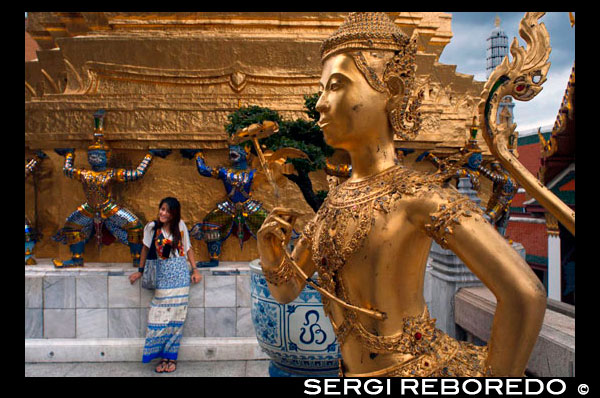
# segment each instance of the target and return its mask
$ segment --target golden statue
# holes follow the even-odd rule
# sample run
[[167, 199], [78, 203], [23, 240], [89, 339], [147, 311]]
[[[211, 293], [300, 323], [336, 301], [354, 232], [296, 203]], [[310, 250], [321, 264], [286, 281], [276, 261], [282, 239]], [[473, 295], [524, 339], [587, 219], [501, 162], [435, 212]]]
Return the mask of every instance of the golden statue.
[[[341, 349], [340, 375], [355, 377], [422, 376], [522, 376], [542, 325], [546, 304], [545, 288], [520, 256], [483, 216], [480, 208], [452, 187], [442, 187], [438, 178], [403, 167], [396, 159], [393, 134], [407, 141], [418, 133], [420, 94], [413, 95], [415, 72], [416, 38], [410, 39], [383, 13], [352, 13], [336, 33], [322, 43], [321, 54], [323, 68], [320, 82], [321, 94], [316, 108], [320, 115], [319, 124], [329, 145], [346, 150], [350, 154], [352, 171], [349, 179], [332, 187], [321, 208], [308, 224], [291, 254], [286, 249], [296, 217], [290, 209], [276, 208], [268, 216], [258, 234], [258, 247], [264, 274], [274, 298], [283, 303], [291, 302], [308, 282], [322, 293], [324, 308], [333, 325]], [[432, 239], [455, 253], [495, 295], [498, 303], [488, 345], [481, 347], [455, 340], [435, 327], [435, 319], [430, 319], [423, 295], [425, 270]], [[307, 278], [316, 271], [320, 274], [318, 284]]]

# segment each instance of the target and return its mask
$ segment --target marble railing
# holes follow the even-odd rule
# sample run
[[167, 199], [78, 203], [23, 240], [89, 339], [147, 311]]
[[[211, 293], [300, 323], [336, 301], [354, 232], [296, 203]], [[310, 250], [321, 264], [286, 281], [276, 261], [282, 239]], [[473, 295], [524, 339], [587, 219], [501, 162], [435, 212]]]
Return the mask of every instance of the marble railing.
[[[88, 263], [83, 268], [65, 269], [55, 269], [48, 259], [38, 259], [38, 265], [25, 266], [25, 339], [32, 339], [135, 339], [144, 337], [149, 306], [154, 292], [141, 288], [139, 281], [132, 286], [127, 277], [136, 270], [130, 264], [118, 263]], [[249, 269], [247, 263], [221, 262], [219, 267], [202, 269], [203, 280], [190, 288], [188, 312], [183, 335], [189, 338], [255, 337], [250, 311], [250, 294]]]
[[[545, 313], [543, 325], [527, 366], [527, 374], [538, 377], [568, 377], [575, 376], [575, 326], [574, 309], [565, 313], [556, 312], [551, 302]], [[492, 292], [484, 286], [461, 288], [455, 296], [455, 323], [466, 332], [467, 340], [479, 344], [483, 344], [489, 339], [492, 322], [496, 307], [496, 299]]]

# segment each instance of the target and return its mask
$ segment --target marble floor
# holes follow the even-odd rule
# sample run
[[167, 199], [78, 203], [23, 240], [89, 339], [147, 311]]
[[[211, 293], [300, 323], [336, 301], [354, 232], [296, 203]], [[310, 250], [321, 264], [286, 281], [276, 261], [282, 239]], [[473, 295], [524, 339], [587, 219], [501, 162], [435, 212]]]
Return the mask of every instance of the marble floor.
[[171, 374], [154, 372], [157, 361], [145, 364], [140, 362], [111, 362], [59, 363], [25, 363], [25, 377], [268, 377], [269, 360], [250, 360], [246, 361], [179, 361], [177, 370]]

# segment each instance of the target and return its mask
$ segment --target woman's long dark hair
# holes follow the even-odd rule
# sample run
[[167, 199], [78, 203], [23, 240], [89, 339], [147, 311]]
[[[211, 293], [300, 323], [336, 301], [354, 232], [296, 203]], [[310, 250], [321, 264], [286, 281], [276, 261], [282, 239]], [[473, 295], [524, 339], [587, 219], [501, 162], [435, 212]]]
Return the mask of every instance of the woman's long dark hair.
[[[171, 220], [169, 223], [169, 228], [171, 233], [173, 237], [173, 248], [175, 251], [179, 244], [181, 238], [181, 234], [179, 228], [179, 224], [181, 217], [181, 207], [179, 202], [176, 198], [172, 197], [167, 197], [162, 199], [160, 203], [158, 208], [160, 209], [165, 202], [169, 209], [171, 216]], [[155, 221], [155, 228], [161, 228], [163, 224], [158, 217]]]

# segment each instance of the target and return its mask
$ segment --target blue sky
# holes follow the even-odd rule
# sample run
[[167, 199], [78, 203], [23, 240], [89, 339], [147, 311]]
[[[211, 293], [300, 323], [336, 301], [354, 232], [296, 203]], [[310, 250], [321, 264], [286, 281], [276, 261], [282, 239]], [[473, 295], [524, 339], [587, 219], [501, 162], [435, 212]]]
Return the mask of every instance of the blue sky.
[[[527, 102], [515, 101], [514, 116], [518, 131], [522, 133], [540, 126], [553, 125], [557, 115], [575, 59], [575, 27], [571, 27], [568, 12], [552, 12], [544, 15], [540, 20], [546, 27], [550, 36], [550, 44], [552, 48], [550, 55], [551, 64], [543, 90], [532, 100]], [[473, 75], [475, 80], [483, 81], [487, 80], [486, 59], [487, 38], [493, 29], [496, 15], [500, 17], [500, 26], [508, 36], [509, 46], [515, 36], [521, 46], [526, 46], [524, 40], [520, 37], [518, 31], [520, 22], [525, 12], [449, 12], [452, 16], [452, 27], [453, 37], [450, 43], [446, 46], [440, 58], [440, 63], [457, 65], [456, 72]]]

